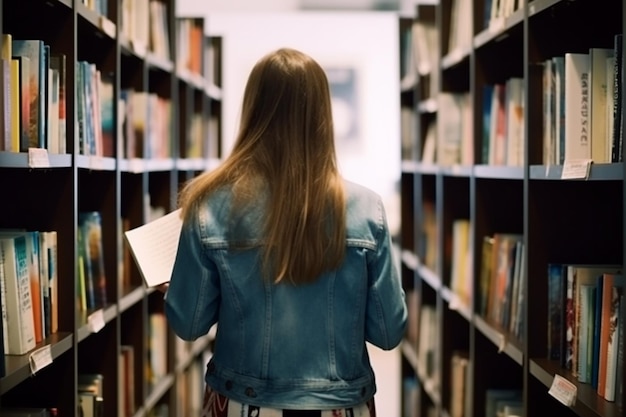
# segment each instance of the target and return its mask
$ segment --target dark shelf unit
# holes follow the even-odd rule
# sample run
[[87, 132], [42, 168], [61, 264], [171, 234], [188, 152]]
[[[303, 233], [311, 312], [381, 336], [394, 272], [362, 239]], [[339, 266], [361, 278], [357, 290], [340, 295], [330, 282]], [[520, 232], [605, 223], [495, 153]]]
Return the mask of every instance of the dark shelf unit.
[[[206, 123], [192, 129], [191, 119], [194, 114], [201, 119], [221, 118], [221, 87], [203, 66], [207, 40], [204, 18], [193, 18], [200, 27], [198, 68], [195, 72], [183, 67], [176, 58], [181, 52], [176, 30], [177, 21], [175, 0], [161, 0], [168, 31], [165, 55], [156, 53], [151, 43], [143, 43], [126, 35], [122, 23], [129, 0], [107, 0], [105, 10], [98, 10], [78, 0], [26, 0], [21, 2], [0, 1], [0, 29], [15, 39], [41, 39], [56, 54], [63, 53], [67, 61], [66, 96], [66, 154], [47, 153], [45, 166], [33, 166], [28, 153], [0, 151], [0, 175], [6, 203], [0, 205], [0, 228], [56, 231], [58, 235], [58, 330], [25, 355], [4, 355], [5, 374], [0, 377], [0, 407], [32, 407], [57, 408], [59, 416], [79, 416], [78, 376], [87, 372], [104, 375], [104, 415], [135, 417], [158, 415], [174, 416], [199, 414], [203, 383], [197, 372], [210, 352], [213, 333], [194, 342], [183, 342], [166, 329], [164, 349], [156, 353], [165, 355], [166, 373], [152, 379], [145, 376], [157, 349], [150, 342], [150, 314], [163, 311], [162, 294], [144, 286], [137, 267], [129, 256], [123, 230], [139, 226], [152, 219], [152, 211], [164, 213], [175, 209], [178, 190], [183, 182], [219, 163], [221, 157], [219, 139]], [[77, 91], [80, 87], [76, 67], [79, 61], [90, 61], [113, 85], [113, 151], [105, 155], [84, 155], [79, 146]], [[94, 310], [81, 310], [76, 304], [77, 282], [79, 212], [98, 211], [101, 215], [107, 306]], [[135, 156], [129, 157], [124, 148], [122, 119], [118, 112], [123, 91], [129, 89], [156, 96], [169, 104], [163, 112], [170, 122], [158, 133], [165, 143], [162, 154], [156, 155], [153, 148], [144, 143]], [[125, 393], [120, 384], [123, 377], [120, 365], [122, 346], [131, 346], [134, 353], [133, 383], [128, 389], [132, 394], [132, 409], [122, 413]], [[43, 350], [49, 352], [49, 361], [34, 373], [31, 364], [33, 355]], [[191, 158], [182, 152], [194, 134], [201, 143], [199, 154]], [[143, 115], [144, 128], [156, 128], [149, 119], [152, 108], [145, 104], [134, 109]], [[150, 28], [154, 23], [147, 9], [134, 20], [138, 26]]]
[[[547, 359], [547, 266], [550, 262], [613, 264], [625, 266], [626, 260], [626, 166], [623, 162], [592, 164], [586, 179], [562, 179], [563, 165], [544, 165], [542, 159], [542, 96], [541, 73], [537, 68], [545, 59], [568, 52], [586, 52], [592, 47], [612, 47], [614, 34], [623, 33], [626, 26], [626, 11], [622, 1], [614, 0], [601, 4], [583, 0], [522, 0], [515, 11], [491, 26], [484, 26], [486, 0], [470, 2], [470, 12], [465, 17], [472, 29], [468, 47], [450, 51], [447, 46], [454, 0], [441, 0], [435, 4], [418, 4], [413, 22], [435, 22], [439, 38], [438, 58], [428, 75], [416, 74], [412, 84], [400, 92], [401, 105], [414, 112], [414, 138], [409, 149], [403, 144], [402, 187], [402, 277], [410, 303], [416, 305], [402, 349], [403, 381], [403, 413], [405, 417], [426, 415], [443, 417], [451, 415], [451, 355], [457, 350], [467, 351], [470, 363], [466, 383], [463, 417], [486, 416], [486, 392], [490, 387], [521, 389], [525, 416], [544, 415], [610, 417], [622, 416], [625, 412], [614, 402], [606, 401], [588, 384], [579, 382], [572, 372]], [[519, 338], [482, 316], [478, 299], [482, 238], [497, 232], [521, 233], [525, 242], [522, 329]], [[483, 163], [482, 88], [485, 84], [503, 81], [512, 76], [523, 77], [525, 112], [524, 119], [525, 139], [522, 166], [496, 166]], [[427, 78], [438, 79], [438, 92], [461, 92], [469, 94], [471, 121], [471, 149], [474, 163], [462, 165], [443, 166], [423, 161], [427, 125], [442, 118], [436, 97], [431, 96], [424, 87]], [[467, 217], [471, 222], [468, 273], [474, 295], [468, 303], [461, 303], [451, 287], [452, 220]], [[436, 348], [429, 360], [437, 383], [422, 368], [419, 355], [423, 339], [419, 337], [420, 306], [429, 305], [435, 308]], [[576, 404], [567, 407], [548, 392], [557, 375], [573, 383], [577, 391]], [[402, 16], [402, 27], [411, 26]], [[626, 375], [626, 369], [620, 369], [622, 380]], [[622, 110], [626, 101], [622, 93]]]

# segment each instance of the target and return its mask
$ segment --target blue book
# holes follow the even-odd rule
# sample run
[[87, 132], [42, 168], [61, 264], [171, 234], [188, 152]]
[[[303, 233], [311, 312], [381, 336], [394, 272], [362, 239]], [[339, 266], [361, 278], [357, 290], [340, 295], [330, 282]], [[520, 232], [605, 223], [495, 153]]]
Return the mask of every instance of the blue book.
[[565, 328], [564, 320], [565, 306], [565, 281], [564, 266], [561, 264], [548, 264], [548, 333], [547, 337], [548, 345], [548, 358], [552, 360], [560, 361], [564, 358], [563, 354], [565, 336], [564, 332]]

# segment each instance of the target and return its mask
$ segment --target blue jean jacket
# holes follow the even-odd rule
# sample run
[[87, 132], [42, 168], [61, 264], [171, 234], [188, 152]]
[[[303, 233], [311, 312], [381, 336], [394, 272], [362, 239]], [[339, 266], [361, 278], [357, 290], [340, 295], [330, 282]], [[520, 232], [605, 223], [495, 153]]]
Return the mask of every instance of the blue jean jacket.
[[[204, 335], [217, 322], [217, 330], [214, 351], [206, 370], [205, 382], [216, 391], [239, 402], [267, 407], [287, 409], [327, 409], [362, 404], [376, 393], [375, 378], [366, 347], [366, 341], [386, 351], [396, 347], [404, 335], [407, 318], [405, 297], [393, 257], [386, 216], [380, 196], [364, 187], [346, 181], [347, 201], [347, 250], [343, 265], [313, 283], [300, 286], [267, 283], [260, 274], [258, 243], [261, 239], [261, 203], [240, 219], [229, 218], [230, 194], [227, 189], [214, 193], [194, 218], [183, 225], [174, 269], [165, 298], [165, 311], [171, 329], [183, 340], [193, 340]], [[247, 250], [231, 250], [234, 245], [253, 247]]]

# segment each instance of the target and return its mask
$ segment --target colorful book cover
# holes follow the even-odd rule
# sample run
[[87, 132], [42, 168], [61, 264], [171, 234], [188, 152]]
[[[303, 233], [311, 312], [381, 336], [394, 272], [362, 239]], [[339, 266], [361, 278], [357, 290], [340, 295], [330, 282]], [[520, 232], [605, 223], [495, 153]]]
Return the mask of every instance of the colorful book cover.
[[45, 108], [46, 110], [45, 90], [47, 75], [47, 69], [45, 55], [45, 46], [43, 40], [27, 40], [13, 39], [13, 56], [21, 56], [30, 58], [29, 74], [30, 92], [29, 98], [30, 106], [29, 143], [29, 147], [42, 148], [46, 148], [46, 127]]
[[58, 135], [59, 153], [66, 153], [66, 73], [66, 54], [58, 54], [50, 56], [50, 67], [58, 71]]
[[106, 278], [104, 266], [104, 258], [102, 230], [101, 216], [99, 212], [85, 212], [80, 214], [80, 222], [84, 240], [86, 260], [85, 267], [88, 268], [85, 275], [87, 287], [93, 293], [89, 295], [89, 301], [88, 308], [102, 308], [107, 304], [106, 283]]

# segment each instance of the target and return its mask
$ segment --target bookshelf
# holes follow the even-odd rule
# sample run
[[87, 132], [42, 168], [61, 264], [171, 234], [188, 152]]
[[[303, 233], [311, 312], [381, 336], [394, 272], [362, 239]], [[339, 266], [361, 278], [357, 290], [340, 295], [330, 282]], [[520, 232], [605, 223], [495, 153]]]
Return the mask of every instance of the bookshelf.
[[[54, 151], [48, 141], [43, 149], [18, 152], [4, 144], [0, 153], [0, 174], [7, 203], [0, 205], [0, 228], [56, 232], [57, 291], [54, 305], [58, 314], [58, 329], [51, 331], [25, 355], [3, 355], [4, 373], [0, 377], [0, 410], [10, 407], [39, 407], [56, 411], [58, 416], [78, 416], [82, 378], [87, 375], [102, 376], [101, 404], [103, 415], [124, 417], [198, 415], [203, 391], [203, 369], [210, 351], [213, 334], [192, 343], [181, 341], [164, 326], [162, 293], [146, 289], [124, 242], [124, 230], [136, 227], [175, 208], [178, 189], [184, 181], [220, 163], [219, 129], [221, 104], [220, 57], [221, 41], [207, 37], [204, 18], [175, 16], [175, 0], [110, 0], [106, 1], [28, 0], [19, 4], [0, 0], [0, 31], [17, 39], [40, 40], [49, 47], [50, 56], [64, 55], [66, 61], [65, 94], [65, 134], [58, 133], [66, 151]], [[83, 249], [79, 244], [80, 220], [82, 212], [99, 212], [105, 304], [84, 309], [80, 304]], [[57, 122], [62, 118], [44, 90], [37, 96], [46, 97], [45, 118]], [[193, 37], [184, 40], [182, 26], [193, 26]], [[51, 141], [53, 132], [44, 136]], [[48, 91], [55, 91], [51, 81]]]
[[[610, 1], [601, 7], [591, 1], [529, 0], [514, 2], [441, 0], [435, 4], [417, 4], [414, 16], [400, 18], [402, 40], [412, 37], [403, 31], [437, 32], [425, 51], [413, 35], [413, 46], [403, 46], [403, 62], [413, 62], [413, 67], [401, 73], [402, 136], [402, 276], [411, 313], [407, 335], [402, 344], [403, 416], [493, 417], [489, 398], [496, 388], [515, 390], [525, 416], [545, 415], [610, 417], [623, 415], [624, 393], [617, 393], [615, 400], [607, 400], [591, 383], [581, 381], [577, 365], [570, 369], [559, 359], [548, 359], [549, 306], [548, 264], [589, 264], [616, 265], [623, 270], [626, 259], [625, 164], [620, 160], [585, 157], [569, 158], [553, 146], [555, 111], [548, 106], [556, 101], [544, 79], [544, 69], [568, 53], [588, 54], [592, 47], [624, 52], [623, 46], [615, 48], [615, 35], [624, 33], [626, 11], [621, 1]], [[497, 284], [484, 284], [484, 277], [494, 277], [482, 267], [495, 264], [485, 258], [486, 245], [505, 241], [501, 234], [517, 235], [521, 243], [513, 243], [519, 262], [508, 269], [517, 279], [516, 305], [501, 303], [497, 314], [489, 290], [496, 290]], [[493, 110], [486, 119], [486, 108], [493, 108], [495, 85], [501, 85], [511, 102], [502, 111], [521, 108], [518, 119], [505, 118], [507, 128], [501, 135], [507, 142], [503, 148], [493, 147], [498, 139]], [[561, 379], [568, 381], [566, 394], [575, 393], [573, 403], [553, 390]], [[626, 366], [617, 364], [617, 379], [625, 380]], [[611, 82], [624, 80], [623, 69]], [[586, 117], [580, 111], [578, 117], [567, 117], [568, 122]], [[520, 91], [521, 100], [513, 102], [514, 91]], [[626, 329], [624, 321], [617, 322], [621, 333]], [[623, 92], [616, 102], [624, 108]], [[461, 229], [462, 220], [469, 220], [469, 227]], [[599, 134], [590, 134], [592, 146]], [[504, 9], [490, 9], [491, 5], [500, 4]], [[606, 117], [612, 117], [612, 111], [605, 110]]]

